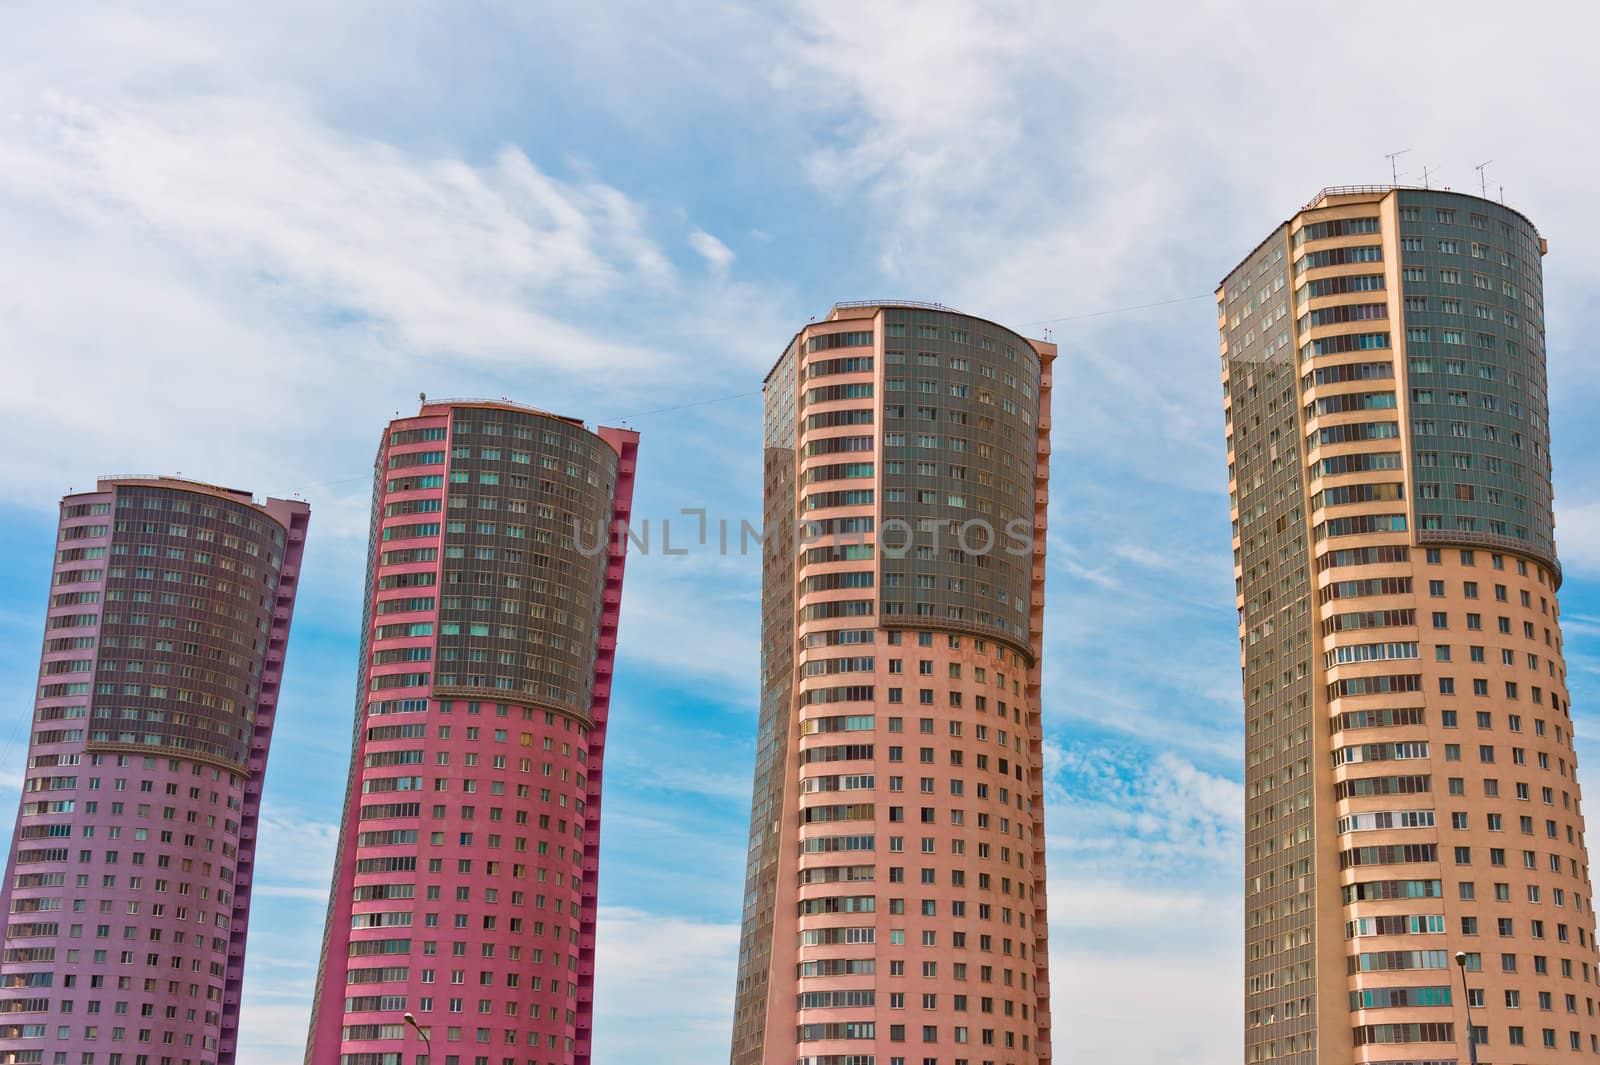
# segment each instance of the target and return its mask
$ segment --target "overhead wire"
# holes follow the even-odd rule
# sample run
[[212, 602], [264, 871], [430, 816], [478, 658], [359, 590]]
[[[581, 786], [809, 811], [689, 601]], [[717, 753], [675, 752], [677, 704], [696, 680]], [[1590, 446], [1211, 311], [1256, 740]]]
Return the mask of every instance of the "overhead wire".
[[1135, 311], [1153, 309], [1208, 298], [1214, 298], [1214, 293], [1202, 293], [1194, 295], [1179, 297], [1155, 302], [1108, 309], [1087, 313], [1050, 318], [1019, 323], [1021, 327], [1085, 320]]
[[[1037, 318], [1033, 321], [1022, 321], [1019, 326], [1051, 325], [1065, 321], [1082, 321], [1144, 310], [1152, 310], [1177, 304], [1184, 304], [1213, 296], [1213, 293], [1199, 293], [1194, 296], [1178, 296], [1149, 304], [1132, 304], [1127, 307], [1118, 307], [1053, 318]], [[639, 417], [649, 417], [655, 414], [671, 414], [717, 403], [727, 403], [732, 400], [743, 400], [763, 392], [759, 389], [751, 389], [746, 392], [735, 392], [683, 403], [608, 417], [602, 421], [626, 422]], [[311, 489], [336, 488], [371, 479], [369, 474], [333, 481], [324, 481], [306, 487]]]
[[[1106, 309], [1074, 315], [1066, 315], [1020, 323], [1020, 327], [1034, 326], [1086, 320], [1113, 315], [1160, 308], [1213, 297], [1213, 293], [1201, 293], [1153, 302]], [[762, 390], [756, 389], [618, 416], [613, 420], [624, 421], [636, 418], [672, 412], [759, 395]]]
[[[1202, 293], [1154, 302], [1106, 309], [1093, 312], [1042, 319], [1019, 323], [1019, 327], [1065, 323], [1164, 307], [1211, 297], [1213, 293]], [[761, 395], [761, 388], [714, 397], [617, 416], [609, 420], [624, 421]], [[9, 749], [0, 760], [0, 781], [10, 773], [11, 752], [16, 752], [24, 756], [27, 748], [22, 742], [21, 732], [31, 732], [32, 721], [28, 720], [15, 730], [16, 734], [7, 737], [6, 744]], [[325, 481], [306, 486], [312, 490], [339, 487], [370, 479], [365, 474], [333, 481]]]

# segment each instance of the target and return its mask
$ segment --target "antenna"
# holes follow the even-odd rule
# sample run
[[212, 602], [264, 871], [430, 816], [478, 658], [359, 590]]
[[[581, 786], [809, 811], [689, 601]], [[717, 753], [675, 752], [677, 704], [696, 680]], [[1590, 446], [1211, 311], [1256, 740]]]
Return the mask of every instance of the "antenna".
[[1438, 167], [1430, 167], [1424, 166], [1422, 173], [1423, 184], [1424, 188], [1429, 188], [1429, 178], [1431, 174], [1437, 171]]
[[427, 401], [426, 393], [424, 392], [419, 392], [419, 400], [424, 406]]
[[1503, 185], [1499, 185], [1499, 199], [1503, 206], [1504, 204], [1504, 190]]
[[1398, 186], [1398, 180], [1397, 159], [1400, 156], [1408, 153], [1413, 150], [1409, 148], [1389, 153], [1384, 156], [1391, 162], [1392, 184]]
[[1480, 193], [1486, 199], [1486, 186], [1485, 169], [1494, 160], [1489, 160], [1475, 166], [1480, 178]]

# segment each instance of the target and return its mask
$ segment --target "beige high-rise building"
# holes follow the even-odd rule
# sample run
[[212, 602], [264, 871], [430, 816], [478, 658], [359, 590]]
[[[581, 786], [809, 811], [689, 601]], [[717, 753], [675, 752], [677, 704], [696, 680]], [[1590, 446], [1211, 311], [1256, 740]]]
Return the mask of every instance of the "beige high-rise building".
[[1496, 202], [1446, 191], [1383, 187], [1327, 188], [1266, 238], [1217, 289], [1246, 726], [1245, 1053], [1246, 1063], [1432, 1065], [1479, 1063], [1553, 1063], [1600, 1057], [1595, 925], [1557, 598], [1562, 576], [1553, 538], [1541, 261], [1547, 246], [1527, 217]]
[[1036, 1065], [1051, 1057], [1039, 694], [1052, 361], [1056, 346], [935, 304], [842, 303], [797, 334], [767, 378], [761, 704], [731, 1059], [737, 1065]]

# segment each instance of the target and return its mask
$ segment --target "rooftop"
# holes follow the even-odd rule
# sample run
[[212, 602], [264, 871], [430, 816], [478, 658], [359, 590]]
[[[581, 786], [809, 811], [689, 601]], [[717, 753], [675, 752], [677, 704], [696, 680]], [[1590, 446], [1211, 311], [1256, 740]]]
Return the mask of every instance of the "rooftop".
[[[1034, 350], [1026, 337], [1011, 328], [991, 319], [961, 311], [951, 306], [936, 302], [908, 300], [883, 299], [875, 300], [836, 301], [823, 318], [813, 320], [796, 332], [784, 349], [785, 353], [804, 331], [813, 326], [835, 322], [850, 317], [863, 317], [867, 316], [841, 315], [840, 311], [850, 311], [880, 309], [907, 309], [933, 311], [970, 318], [987, 324], [1012, 335]], [[769, 381], [782, 358], [781, 354], [763, 380], [763, 386]]]
[[[1395, 191], [1421, 192], [1446, 195], [1493, 205], [1500, 209], [1509, 211], [1521, 218], [1538, 234], [1538, 228], [1533, 221], [1520, 211], [1505, 204], [1480, 195], [1458, 192], [1447, 187], [1436, 188], [1425, 186], [1394, 184], [1325, 186], [1297, 211], [1295, 215], [1327, 206], [1329, 200], [1338, 197], [1369, 197], [1378, 201]], [[1293, 217], [1273, 228], [1272, 232], [1248, 252], [1223, 278], [1216, 287], [1219, 292], [1224, 289], [1228, 278], [1246, 262], [1285, 224], [1291, 221]]]

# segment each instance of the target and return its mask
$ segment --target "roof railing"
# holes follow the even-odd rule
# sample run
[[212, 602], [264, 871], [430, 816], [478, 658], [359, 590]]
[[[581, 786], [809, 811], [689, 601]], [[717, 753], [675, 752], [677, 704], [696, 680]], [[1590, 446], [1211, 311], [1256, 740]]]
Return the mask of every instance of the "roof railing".
[[428, 397], [423, 401], [423, 405], [476, 406], [487, 406], [506, 407], [528, 413], [552, 418], [580, 426], [584, 425], [582, 419], [560, 414], [530, 405], [511, 400], [505, 397], [492, 398], [482, 397], [444, 397], [440, 398]]
[[1437, 191], [1450, 191], [1426, 189], [1422, 186], [1391, 184], [1372, 185], [1345, 185], [1324, 187], [1300, 209], [1303, 211], [1315, 208], [1331, 196], [1384, 194], [1396, 190]]
[[178, 474], [160, 474], [135, 473], [131, 474], [102, 474], [97, 477], [97, 482], [122, 482], [133, 481], [166, 482], [178, 485], [188, 485], [211, 492], [250, 500], [251, 505], [264, 506], [266, 502], [266, 497], [257, 495], [253, 491], [228, 487]]
[[866, 300], [838, 301], [833, 304], [834, 308], [858, 308], [884, 306], [895, 307], [905, 307], [932, 310], [947, 311], [954, 311], [952, 307], [936, 302], [895, 299], [881, 299], [879, 300]]

